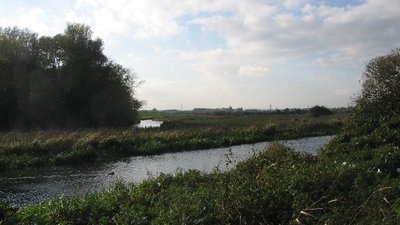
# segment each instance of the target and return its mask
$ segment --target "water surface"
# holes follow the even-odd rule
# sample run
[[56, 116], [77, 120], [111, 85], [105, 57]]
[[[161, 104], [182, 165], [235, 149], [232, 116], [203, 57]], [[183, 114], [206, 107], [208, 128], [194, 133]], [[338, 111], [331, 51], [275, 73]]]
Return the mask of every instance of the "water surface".
[[150, 119], [148, 120], [140, 120], [140, 123], [136, 125], [139, 128], [153, 128], [160, 127], [163, 122], [163, 121], [152, 120]]

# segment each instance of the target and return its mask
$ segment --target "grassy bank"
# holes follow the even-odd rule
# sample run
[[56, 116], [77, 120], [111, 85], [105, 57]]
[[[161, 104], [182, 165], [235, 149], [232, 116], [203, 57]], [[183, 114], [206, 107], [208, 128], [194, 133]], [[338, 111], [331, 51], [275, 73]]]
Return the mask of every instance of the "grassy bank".
[[241, 144], [282, 139], [291, 139], [312, 136], [328, 135], [337, 133], [343, 123], [344, 117], [337, 116], [313, 117], [294, 117], [280, 116], [267, 117], [257, 116], [230, 116], [206, 118], [198, 117], [175, 120], [168, 120], [162, 128], [145, 130], [136, 129], [120, 130], [96, 130], [62, 131], [10, 132], [0, 134], [0, 169], [5, 170], [10, 169], [80, 163], [109, 160], [125, 156], [150, 155], [172, 152], [220, 147]]
[[383, 172], [378, 174], [368, 163], [360, 163], [326, 160], [325, 155], [315, 156], [299, 154], [281, 145], [273, 145], [268, 150], [254, 158], [238, 164], [235, 168], [228, 172], [216, 171], [210, 174], [192, 171], [175, 175], [164, 175], [144, 182], [136, 187], [123, 184], [118, 184], [113, 188], [105, 192], [91, 194], [82, 199], [78, 198], [58, 199], [48, 203], [29, 206], [16, 211], [8, 210], [7, 218], [2, 219], [10, 223], [31, 224], [339, 224], [389, 224], [399, 224], [399, 214], [395, 210], [400, 208], [400, 179]]

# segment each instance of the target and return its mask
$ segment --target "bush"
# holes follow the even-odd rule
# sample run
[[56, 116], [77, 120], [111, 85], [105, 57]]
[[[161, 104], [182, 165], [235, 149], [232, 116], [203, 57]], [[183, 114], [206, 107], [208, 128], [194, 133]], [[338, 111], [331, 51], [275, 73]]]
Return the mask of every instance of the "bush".
[[400, 49], [396, 49], [389, 54], [372, 59], [367, 65], [363, 78], [362, 91], [355, 101], [354, 111], [347, 124], [345, 131], [354, 136], [368, 134], [377, 128], [395, 130], [400, 127], [400, 72]]
[[329, 115], [333, 114], [333, 112], [327, 108], [323, 106], [317, 106], [319, 105], [315, 106], [311, 108], [310, 109], [310, 114], [315, 117], [317, 117], [323, 115]]
[[383, 171], [387, 171], [393, 174], [400, 166], [400, 160], [396, 158], [399, 153], [400, 137], [400, 54], [400, 49], [396, 49], [389, 54], [372, 59], [367, 65], [363, 77], [362, 91], [355, 101], [354, 110], [340, 133], [330, 145], [323, 152], [322, 157], [346, 158], [350, 161], [357, 163], [361, 160], [370, 165], [375, 165], [371, 169]]

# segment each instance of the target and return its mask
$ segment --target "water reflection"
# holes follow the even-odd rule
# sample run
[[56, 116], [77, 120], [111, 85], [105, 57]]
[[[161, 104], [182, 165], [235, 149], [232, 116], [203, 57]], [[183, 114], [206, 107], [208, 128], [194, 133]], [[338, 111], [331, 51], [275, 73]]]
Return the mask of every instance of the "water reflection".
[[163, 122], [164, 121], [148, 120], [140, 120], [140, 123], [138, 124], [137, 125], [138, 128], [155, 128], [160, 127]]

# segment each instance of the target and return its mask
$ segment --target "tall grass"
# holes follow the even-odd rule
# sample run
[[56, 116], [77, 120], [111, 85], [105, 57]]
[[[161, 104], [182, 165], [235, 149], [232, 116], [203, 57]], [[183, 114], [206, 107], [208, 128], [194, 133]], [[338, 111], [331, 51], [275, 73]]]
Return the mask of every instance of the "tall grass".
[[[342, 123], [327, 117], [324, 121], [315, 121], [292, 120], [284, 122], [275, 119], [276, 123], [259, 123], [259, 119], [243, 122], [243, 119], [236, 119], [228, 118], [229, 122], [220, 121], [216, 124], [226, 124], [223, 126], [207, 125], [208, 122], [199, 122], [200, 126], [183, 122], [174, 124], [184, 124], [185, 127], [166, 128], [145, 130], [139, 129], [130, 129], [126, 130], [108, 129], [69, 131], [54, 131], [12, 132], [0, 134], [0, 169], [8, 169], [80, 163], [108, 160], [126, 156], [151, 155], [163, 153], [203, 149], [272, 140], [287, 139], [333, 134], [339, 131]], [[245, 124], [240, 126], [234, 125], [236, 121]]]

